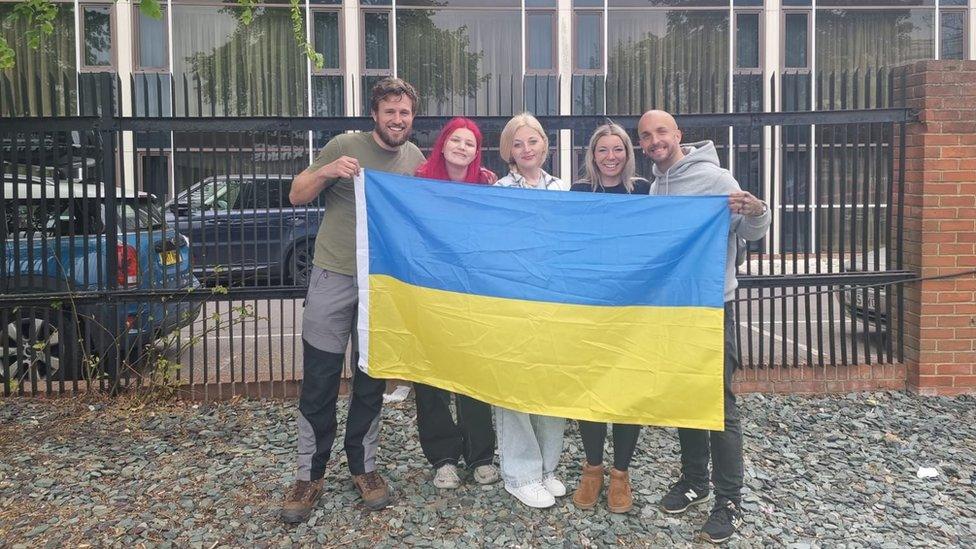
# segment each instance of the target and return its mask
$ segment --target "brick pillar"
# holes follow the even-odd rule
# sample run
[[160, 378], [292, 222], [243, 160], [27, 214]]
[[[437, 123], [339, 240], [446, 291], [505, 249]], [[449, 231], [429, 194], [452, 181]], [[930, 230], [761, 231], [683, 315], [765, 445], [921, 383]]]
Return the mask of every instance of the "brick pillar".
[[[896, 79], [897, 91], [904, 94], [905, 106], [919, 110], [919, 121], [908, 125], [906, 135], [904, 245], [905, 267], [925, 277], [951, 274], [976, 269], [976, 61], [921, 61], [908, 66], [905, 80]], [[952, 395], [976, 392], [976, 275], [907, 284], [904, 318], [905, 358], [909, 388], [925, 395]]]

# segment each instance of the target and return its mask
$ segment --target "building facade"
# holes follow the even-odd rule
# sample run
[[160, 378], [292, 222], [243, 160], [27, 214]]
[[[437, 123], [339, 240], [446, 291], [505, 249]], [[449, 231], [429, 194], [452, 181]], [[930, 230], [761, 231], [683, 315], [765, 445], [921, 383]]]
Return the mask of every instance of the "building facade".
[[[296, 15], [305, 23], [306, 39], [324, 59], [323, 67], [313, 66], [293, 36], [293, 7], [285, 0], [257, 3], [250, 25], [241, 24], [241, 9], [234, 1], [166, 0], [160, 20], [143, 15], [134, 1], [60, 3], [54, 32], [36, 52], [25, 47], [23, 21], [2, 31], [16, 52], [16, 68], [0, 72], [0, 115], [9, 116], [90, 114], [94, 97], [93, 74], [110, 71], [119, 75], [122, 113], [137, 116], [367, 116], [366, 98], [373, 81], [392, 74], [411, 81], [421, 94], [420, 114], [503, 116], [526, 110], [547, 115], [595, 114], [634, 115], [654, 106], [678, 113], [709, 113], [845, 109], [888, 106], [889, 69], [919, 59], [976, 59], [976, 0], [557, 0], [302, 0]], [[302, 168], [320, 141], [316, 136], [172, 134], [124, 135], [124, 168], [127, 184], [170, 196], [209, 175], [255, 171], [283, 173]], [[742, 139], [731, 132], [712, 136], [741, 181], [760, 192], [772, 186], [781, 190], [780, 227], [816, 232], [806, 217], [818, 206], [802, 183], [818, 168], [811, 152], [817, 136], [803, 128], [773, 133], [768, 127], [746, 151], [734, 145]], [[579, 170], [580, 150], [586, 138], [563, 131], [553, 136], [552, 172], [571, 180]], [[11, 12], [12, 2], [0, 0], [0, 18]], [[786, 251], [790, 235], [782, 234], [776, 248]], [[498, 136], [489, 135], [485, 143], [496, 145]], [[763, 162], [778, 168], [760, 172]]]

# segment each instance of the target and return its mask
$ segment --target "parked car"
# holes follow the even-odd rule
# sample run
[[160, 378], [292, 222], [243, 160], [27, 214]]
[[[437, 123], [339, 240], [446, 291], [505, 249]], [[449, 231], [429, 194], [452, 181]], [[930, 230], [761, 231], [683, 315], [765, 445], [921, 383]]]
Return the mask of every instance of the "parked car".
[[203, 282], [228, 281], [235, 283], [252, 284], [264, 281], [307, 286], [316, 235], [324, 214], [324, 207], [320, 201], [304, 206], [292, 206], [288, 200], [293, 175], [250, 174], [246, 175], [220, 175], [200, 181], [178, 195], [167, 207], [167, 221], [190, 239], [192, 260], [196, 274]]
[[[2, 229], [3, 251], [0, 293], [79, 292], [108, 289], [113, 276], [119, 289], [178, 289], [199, 287], [199, 282], [191, 272], [188, 241], [165, 223], [161, 209], [147, 193], [117, 192], [118, 242], [115, 250], [107, 250], [105, 198], [100, 185], [62, 182], [6, 175], [3, 184], [3, 222]], [[199, 302], [177, 300], [121, 303], [118, 321], [108, 317], [110, 308], [101, 304], [53, 302], [47, 307], [0, 307], [0, 380], [51, 379], [76, 379], [84, 372], [80, 366], [86, 353], [97, 355], [106, 349], [98, 347], [117, 340], [127, 357], [134, 360], [141, 347], [194, 321], [199, 311]], [[117, 272], [107, 272], [108, 254], [115, 254], [118, 265]], [[118, 325], [124, 325], [122, 334], [106, 333]]]

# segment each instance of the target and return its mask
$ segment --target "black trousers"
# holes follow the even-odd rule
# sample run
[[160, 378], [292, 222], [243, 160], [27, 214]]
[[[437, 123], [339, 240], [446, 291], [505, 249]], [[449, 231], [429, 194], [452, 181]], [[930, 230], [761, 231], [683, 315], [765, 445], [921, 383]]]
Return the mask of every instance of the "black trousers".
[[681, 452], [681, 470], [682, 476], [704, 491], [708, 487], [709, 477], [709, 460], [711, 460], [712, 472], [711, 478], [717, 495], [739, 503], [743, 482], [742, 434], [739, 414], [732, 389], [733, 373], [739, 365], [739, 358], [734, 329], [734, 309], [731, 302], [725, 302], [725, 331], [724, 398], [725, 431], [711, 431], [692, 429], [678, 429]]
[[[492, 425], [491, 409], [489, 405], [461, 394], [457, 394], [424, 384], [414, 383], [417, 412], [417, 422], [421, 446], [424, 454], [432, 466], [436, 468], [446, 463], [457, 465], [462, 456], [467, 467], [472, 468], [493, 462], [496, 442], [494, 429]], [[449, 406], [452, 395], [456, 398], [457, 422], [453, 419]]]
[[[640, 425], [622, 424], [613, 424], [613, 434], [614, 468], [620, 471], [627, 471], [636, 447], [640, 431]], [[607, 423], [579, 420], [578, 424], [585, 453], [588, 464], [595, 466], [603, 463], [604, 445], [608, 429]]]
[[[332, 353], [320, 350], [303, 340], [304, 363], [304, 375], [299, 402], [299, 464], [298, 479], [303, 480], [317, 480], [323, 476], [337, 432], [336, 407], [344, 358], [344, 354]], [[352, 391], [346, 425], [344, 447], [350, 471], [353, 475], [360, 475], [373, 469], [377, 444], [378, 424], [386, 384], [385, 380], [373, 378], [358, 368], [353, 366]]]

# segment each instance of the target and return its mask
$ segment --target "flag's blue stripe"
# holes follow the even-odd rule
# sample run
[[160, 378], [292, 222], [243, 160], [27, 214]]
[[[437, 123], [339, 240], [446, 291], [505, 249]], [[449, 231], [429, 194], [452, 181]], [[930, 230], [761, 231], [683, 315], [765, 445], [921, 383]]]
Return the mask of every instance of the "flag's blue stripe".
[[370, 273], [389, 275], [407, 283], [429, 288], [503, 298], [592, 305], [722, 306], [729, 219], [726, 196], [655, 197], [530, 190], [454, 184], [366, 171], [366, 186]]

